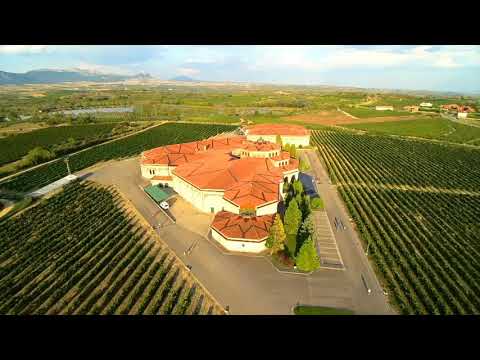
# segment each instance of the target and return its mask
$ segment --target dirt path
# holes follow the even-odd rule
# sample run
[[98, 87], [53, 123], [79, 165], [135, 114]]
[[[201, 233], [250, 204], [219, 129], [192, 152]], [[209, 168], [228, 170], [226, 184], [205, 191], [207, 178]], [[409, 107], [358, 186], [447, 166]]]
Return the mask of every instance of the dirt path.
[[359, 119], [359, 118], [352, 115], [347, 112], [346, 113], [343, 109], [342, 111], [339, 107], [337, 107], [337, 111], [338, 111], [354, 119]]

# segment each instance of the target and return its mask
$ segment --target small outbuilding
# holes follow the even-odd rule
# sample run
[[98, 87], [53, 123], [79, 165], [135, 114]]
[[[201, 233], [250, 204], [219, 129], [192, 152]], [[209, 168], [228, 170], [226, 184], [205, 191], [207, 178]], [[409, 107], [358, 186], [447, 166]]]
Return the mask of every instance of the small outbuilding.
[[394, 110], [393, 106], [377, 106], [374, 108], [378, 111], [388, 111], [386, 110], [392, 111]]
[[419, 110], [419, 106], [406, 106], [402, 108], [405, 110], [411, 112], [418, 112]]

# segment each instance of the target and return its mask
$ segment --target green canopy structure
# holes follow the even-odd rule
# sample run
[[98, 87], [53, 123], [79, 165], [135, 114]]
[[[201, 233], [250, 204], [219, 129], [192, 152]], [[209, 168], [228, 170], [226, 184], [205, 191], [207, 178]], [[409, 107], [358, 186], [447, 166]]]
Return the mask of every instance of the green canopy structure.
[[166, 188], [167, 189], [162, 189], [157, 186], [153, 185], [150, 185], [146, 187], [145, 186], [144, 190], [155, 202], [159, 203], [167, 199], [172, 195], [172, 191], [170, 189]]

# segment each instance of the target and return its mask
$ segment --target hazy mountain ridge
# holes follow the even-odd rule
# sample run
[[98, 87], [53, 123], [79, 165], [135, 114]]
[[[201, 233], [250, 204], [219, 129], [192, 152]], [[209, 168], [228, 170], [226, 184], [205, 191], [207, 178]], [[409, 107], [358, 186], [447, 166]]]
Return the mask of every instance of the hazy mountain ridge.
[[192, 82], [202, 82], [199, 80], [197, 80], [187, 76], [181, 75], [182, 76], [177, 76], [170, 79], [168, 80], [171, 81], [175, 81]]
[[0, 85], [14, 84], [18, 85], [40, 83], [51, 83], [74, 82], [84, 81], [95, 82], [103, 82], [120, 81], [132, 79], [148, 79], [152, 78], [149, 74], [141, 73], [133, 75], [108, 74], [90, 70], [70, 69], [40, 69], [26, 72], [27, 73], [13, 73], [0, 71]]

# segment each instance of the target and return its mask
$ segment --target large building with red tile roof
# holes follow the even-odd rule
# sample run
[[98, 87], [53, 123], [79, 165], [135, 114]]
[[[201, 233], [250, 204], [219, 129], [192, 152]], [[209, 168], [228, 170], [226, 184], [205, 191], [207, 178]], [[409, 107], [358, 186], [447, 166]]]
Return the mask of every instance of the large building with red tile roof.
[[247, 139], [251, 141], [264, 140], [274, 143], [276, 142], [277, 136], [280, 136], [283, 144], [292, 144], [298, 147], [304, 147], [309, 145], [310, 141], [310, 131], [303, 126], [290, 124], [259, 124], [257, 125], [248, 126], [244, 128], [244, 132], [246, 133]]
[[[256, 252], [264, 250], [269, 228], [280, 203], [283, 199], [283, 183], [299, 177], [298, 160], [290, 157], [289, 153], [281, 150], [281, 145], [261, 139], [252, 142], [245, 136], [220, 137], [189, 143], [169, 145], [143, 152], [141, 156], [141, 175], [150, 180], [153, 185], [161, 184], [170, 186], [183, 198], [201, 211], [216, 214], [212, 227], [212, 236], [221, 242], [228, 250]], [[238, 228], [243, 229], [237, 234], [231, 230]], [[230, 221], [224, 224], [222, 218]]]

